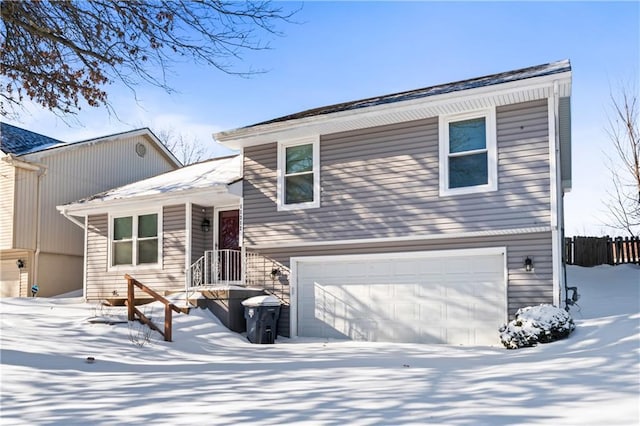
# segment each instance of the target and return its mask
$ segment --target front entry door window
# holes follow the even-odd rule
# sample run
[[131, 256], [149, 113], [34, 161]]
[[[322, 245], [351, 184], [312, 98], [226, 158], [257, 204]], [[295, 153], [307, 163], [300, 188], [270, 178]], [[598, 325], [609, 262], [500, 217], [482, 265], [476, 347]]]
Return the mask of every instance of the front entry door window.
[[241, 281], [242, 273], [242, 261], [240, 253], [239, 230], [239, 210], [229, 210], [218, 212], [218, 222], [219, 226], [218, 235], [218, 272], [220, 280], [225, 281]]

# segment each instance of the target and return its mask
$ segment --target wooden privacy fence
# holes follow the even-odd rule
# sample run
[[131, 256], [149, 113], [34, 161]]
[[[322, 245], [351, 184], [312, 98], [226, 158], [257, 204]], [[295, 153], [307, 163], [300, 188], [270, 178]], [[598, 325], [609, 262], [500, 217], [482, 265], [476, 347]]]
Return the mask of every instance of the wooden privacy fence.
[[[127, 301], [128, 315], [128, 320], [133, 321], [137, 318], [140, 322], [163, 335], [165, 341], [172, 341], [172, 311], [179, 313], [188, 313], [188, 308], [179, 308], [164, 297], [127, 274], [124, 276], [128, 283]], [[156, 300], [164, 304], [164, 331], [159, 328], [139, 310], [135, 306], [135, 290], [134, 286], [145, 292], [151, 296]]]
[[640, 264], [640, 237], [587, 237], [577, 236], [570, 238], [565, 238], [565, 259], [567, 264], [583, 266], [595, 266], [605, 264], [614, 265], [631, 263], [634, 264]]

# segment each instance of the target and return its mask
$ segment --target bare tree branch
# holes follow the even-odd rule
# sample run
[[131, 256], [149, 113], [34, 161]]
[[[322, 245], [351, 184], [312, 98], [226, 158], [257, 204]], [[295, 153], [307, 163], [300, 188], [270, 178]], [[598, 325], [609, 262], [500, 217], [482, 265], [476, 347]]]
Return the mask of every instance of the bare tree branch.
[[608, 225], [614, 228], [624, 230], [632, 236], [637, 235], [640, 231], [640, 130], [638, 126], [638, 107], [636, 91], [628, 88], [621, 90], [621, 94], [617, 97], [611, 94], [612, 112], [607, 130], [617, 161], [613, 161], [609, 155], [609, 168], [612, 180], [613, 191], [609, 191], [609, 198], [605, 203], [613, 222]]
[[80, 110], [83, 102], [91, 106], [109, 106], [106, 86], [118, 80], [133, 90], [139, 83], [149, 83], [170, 92], [172, 88], [165, 77], [173, 64], [184, 61], [190, 61], [212, 67], [226, 73], [247, 76], [260, 71], [238, 71], [234, 65], [247, 51], [268, 49], [269, 45], [265, 38], [280, 34], [277, 29], [278, 23], [290, 23], [295, 10], [289, 12], [266, 1], [205, 1], [169, 0], [115, 1], [111, 0], [23, 1], [0, 0], [0, 115], [5, 116], [17, 105], [27, 98], [52, 111], [63, 114], [73, 114]]
[[178, 132], [172, 128], [155, 130], [154, 133], [173, 154], [181, 161], [183, 165], [188, 165], [210, 158], [210, 154], [206, 146], [204, 146], [198, 138], [189, 139], [183, 134]]

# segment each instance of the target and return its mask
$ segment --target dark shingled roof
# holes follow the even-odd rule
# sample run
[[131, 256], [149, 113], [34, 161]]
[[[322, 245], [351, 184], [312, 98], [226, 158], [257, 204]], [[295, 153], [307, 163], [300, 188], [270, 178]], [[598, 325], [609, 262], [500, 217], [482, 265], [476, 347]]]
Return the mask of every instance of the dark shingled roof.
[[348, 102], [341, 103], [308, 110], [262, 122], [247, 126], [245, 128], [298, 119], [351, 110], [421, 98], [475, 88], [494, 85], [514, 81], [566, 72], [571, 70], [570, 62], [566, 60], [559, 61], [491, 75], [418, 89], [397, 93]]
[[0, 122], [0, 148], [4, 153], [18, 155], [22, 155], [39, 151], [52, 147], [52, 146], [61, 144], [64, 142], [40, 134], [16, 127], [6, 123]]

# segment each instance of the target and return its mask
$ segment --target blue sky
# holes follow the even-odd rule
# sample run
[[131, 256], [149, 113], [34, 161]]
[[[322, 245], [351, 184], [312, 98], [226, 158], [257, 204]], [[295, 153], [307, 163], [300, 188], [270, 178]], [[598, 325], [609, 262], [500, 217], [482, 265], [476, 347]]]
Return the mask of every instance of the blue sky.
[[[306, 2], [295, 18], [299, 24], [281, 26], [284, 37], [269, 37], [272, 49], [245, 55], [244, 62], [236, 62], [236, 69], [262, 68], [269, 71], [246, 79], [187, 64], [175, 67], [169, 81], [179, 92], [169, 95], [154, 87], [138, 87], [136, 102], [130, 90], [117, 85], [109, 87], [111, 99], [120, 119], [111, 116], [103, 109], [84, 109], [71, 126], [50, 113], [34, 108], [15, 124], [68, 142], [144, 126], [156, 129], [169, 128], [207, 144], [212, 155], [219, 156], [230, 152], [212, 142], [211, 133], [254, 123], [309, 108], [433, 85], [565, 59], [570, 59], [573, 70], [572, 112], [574, 188], [565, 198], [567, 235], [597, 235], [613, 232], [602, 225], [607, 221], [603, 201], [609, 181], [604, 156], [612, 150], [605, 132], [610, 91], [622, 83], [631, 84], [637, 93], [640, 63], [640, 5], [633, 2]], [[302, 3], [283, 3], [284, 8], [296, 8]]]

